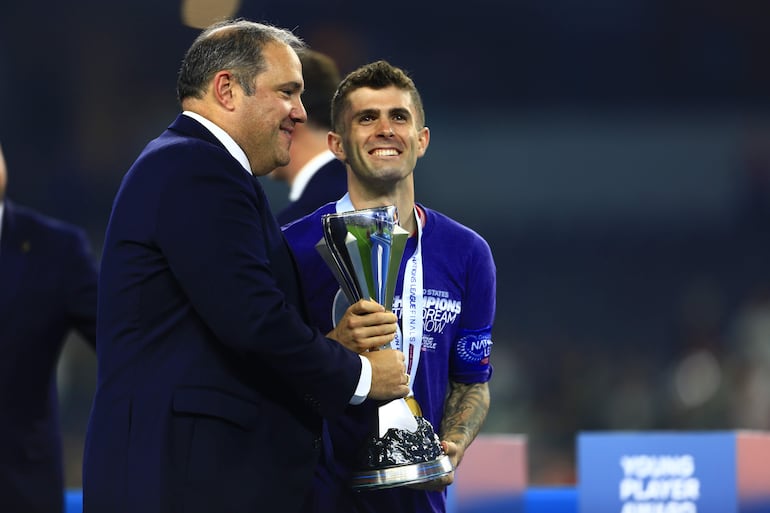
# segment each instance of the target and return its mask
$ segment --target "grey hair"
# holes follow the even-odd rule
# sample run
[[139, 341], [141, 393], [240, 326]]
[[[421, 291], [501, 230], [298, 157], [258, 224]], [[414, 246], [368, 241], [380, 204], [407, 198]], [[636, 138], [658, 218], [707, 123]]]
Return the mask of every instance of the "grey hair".
[[246, 95], [252, 95], [256, 77], [266, 68], [262, 52], [266, 44], [273, 42], [283, 43], [298, 51], [306, 48], [306, 43], [289, 30], [266, 24], [240, 19], [223, 20], [208, 27], [198, 36], [187, 51], [182, 61], [177, 80], [177, 97], [180, 103], [188, 97], [203, 98], [206, 86], [216, 73], [222, 70], [230, 70], [238, 83], [243, 89]]

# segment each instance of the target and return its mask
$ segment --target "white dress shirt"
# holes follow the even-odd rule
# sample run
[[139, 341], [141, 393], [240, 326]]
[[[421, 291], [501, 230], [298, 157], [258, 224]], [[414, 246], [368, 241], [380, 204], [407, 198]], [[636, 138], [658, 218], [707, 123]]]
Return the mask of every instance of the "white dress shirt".
[[301, 168], [295, 177], [290, 189], [289, 201], [297, 201], [301, 196], [309, 182], [319, 169], [337, 157], [329, 150], [325, 150], [314, 157]]

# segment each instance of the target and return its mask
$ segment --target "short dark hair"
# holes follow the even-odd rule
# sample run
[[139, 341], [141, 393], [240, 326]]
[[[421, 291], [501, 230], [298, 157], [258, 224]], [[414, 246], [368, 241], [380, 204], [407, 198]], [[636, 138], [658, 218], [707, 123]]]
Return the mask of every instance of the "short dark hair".
[[332, 101], [332, 110], [331, 119], [334, 132], [341, 133], [343, 116], [344, 112], [349, 106], [348, 96], [355, 90], [366, 87], [378, 90], [393, 86], [405, 91], [409, 92], [417, 112], [417, 122], [420, 126], [424, 126], [426, 120], [423, 104], [419, 93], [413, 81], [404, 70], [398, 68], [383, 60], [379, 60], [362, 66], [348, 74], [342, 81], [336, 91]]
[[332, 126], [331, 119], [331, 102], [341, 78], [338, 67], [334, 60], [329, 56], [320, 52], [306, 48], [298, 51], [302, 67], [305, 89], [302, 95], [302, 101], [308, 114], [308, 123], [326, 130], [331, 130]]
[[254, 22], [239, 18], [232, 20], [223, 20], [208, 27], [197, 37], [185, 54], [178, 74], [177, 85], [177, 96], [180, 103], [188, 97], [200, 98], [204, 96], [206, 86], [216, 73], [226, 69], [231, 71], [247, 96], [253, 94], [253, 87], [257, 75], [264, 71], [265, 63], [262, 52], [265, 45], [271, 42], [282, 42], [299, 52], [306, 44], [289, 30], [266, 24]]

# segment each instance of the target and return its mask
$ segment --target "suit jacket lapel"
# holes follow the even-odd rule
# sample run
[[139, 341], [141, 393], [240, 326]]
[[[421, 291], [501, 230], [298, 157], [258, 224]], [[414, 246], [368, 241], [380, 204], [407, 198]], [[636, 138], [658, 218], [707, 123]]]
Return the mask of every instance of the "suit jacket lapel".
[[17, 295], [27, 262], [27, 255], [32, 249], [30, 240], [26, 238], [24, 233], [20, 233], [20, 229], [13, 205], [6, 199], [4, 210], [2, 231], [0, 235], [0, 324], [3, 324], [3, 318], [10, 310], [9, 305]]

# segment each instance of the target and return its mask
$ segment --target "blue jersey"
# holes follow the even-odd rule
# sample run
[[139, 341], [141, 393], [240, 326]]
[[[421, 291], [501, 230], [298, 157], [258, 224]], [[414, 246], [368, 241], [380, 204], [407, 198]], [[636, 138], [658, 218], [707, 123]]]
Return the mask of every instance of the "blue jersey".
[[[419, 205], [425, 215], [421, 244], [423, 268], [423, 329], [421, 351], [413, 386], [414, 395], [425, 417], [439, 433], [449, 381], [461, 383], [479, 383], [489, 381], [492, 373], [489, 357], [492, 326], [495, 314], [496, 272], [490, 249], [485, 240], [475, 232], [442, 214]], [[325, 469], [324, 486], [328, 488], [331, 474], [338, 480], [340, 497], [334, 499], [333, 511], [380, 512], [407, 511], [419, 513], [445, 512], [445, 493], [418, 491], [403, 487], [373, 491], [353, 491], [349, 484], [351, 473], [361, 468], [359, 451], [370, 435], [377, 431], [377, 404], [367, 400], [363, 405], [348, 407], [346, 415], [329, 423], [328, 429], [334, 453], [334, 465]], [[315, 248], [316, 243], [322, 238], [322, 215], [335, 211], [335, 203], [329, 203], [311, 214], [284, 227], [284, 234], [295, 255], [312, 323], [326, 334], [334, 327], [333, 304], [341, 295], [336, 280]], [[409, 237], [402, 261], [392, 310], [401, 319], [402, 305], [401, 294], [406, 263], [417, 248], [417, 237]], [[329, 498], [329, 489], [322, 494]]]

